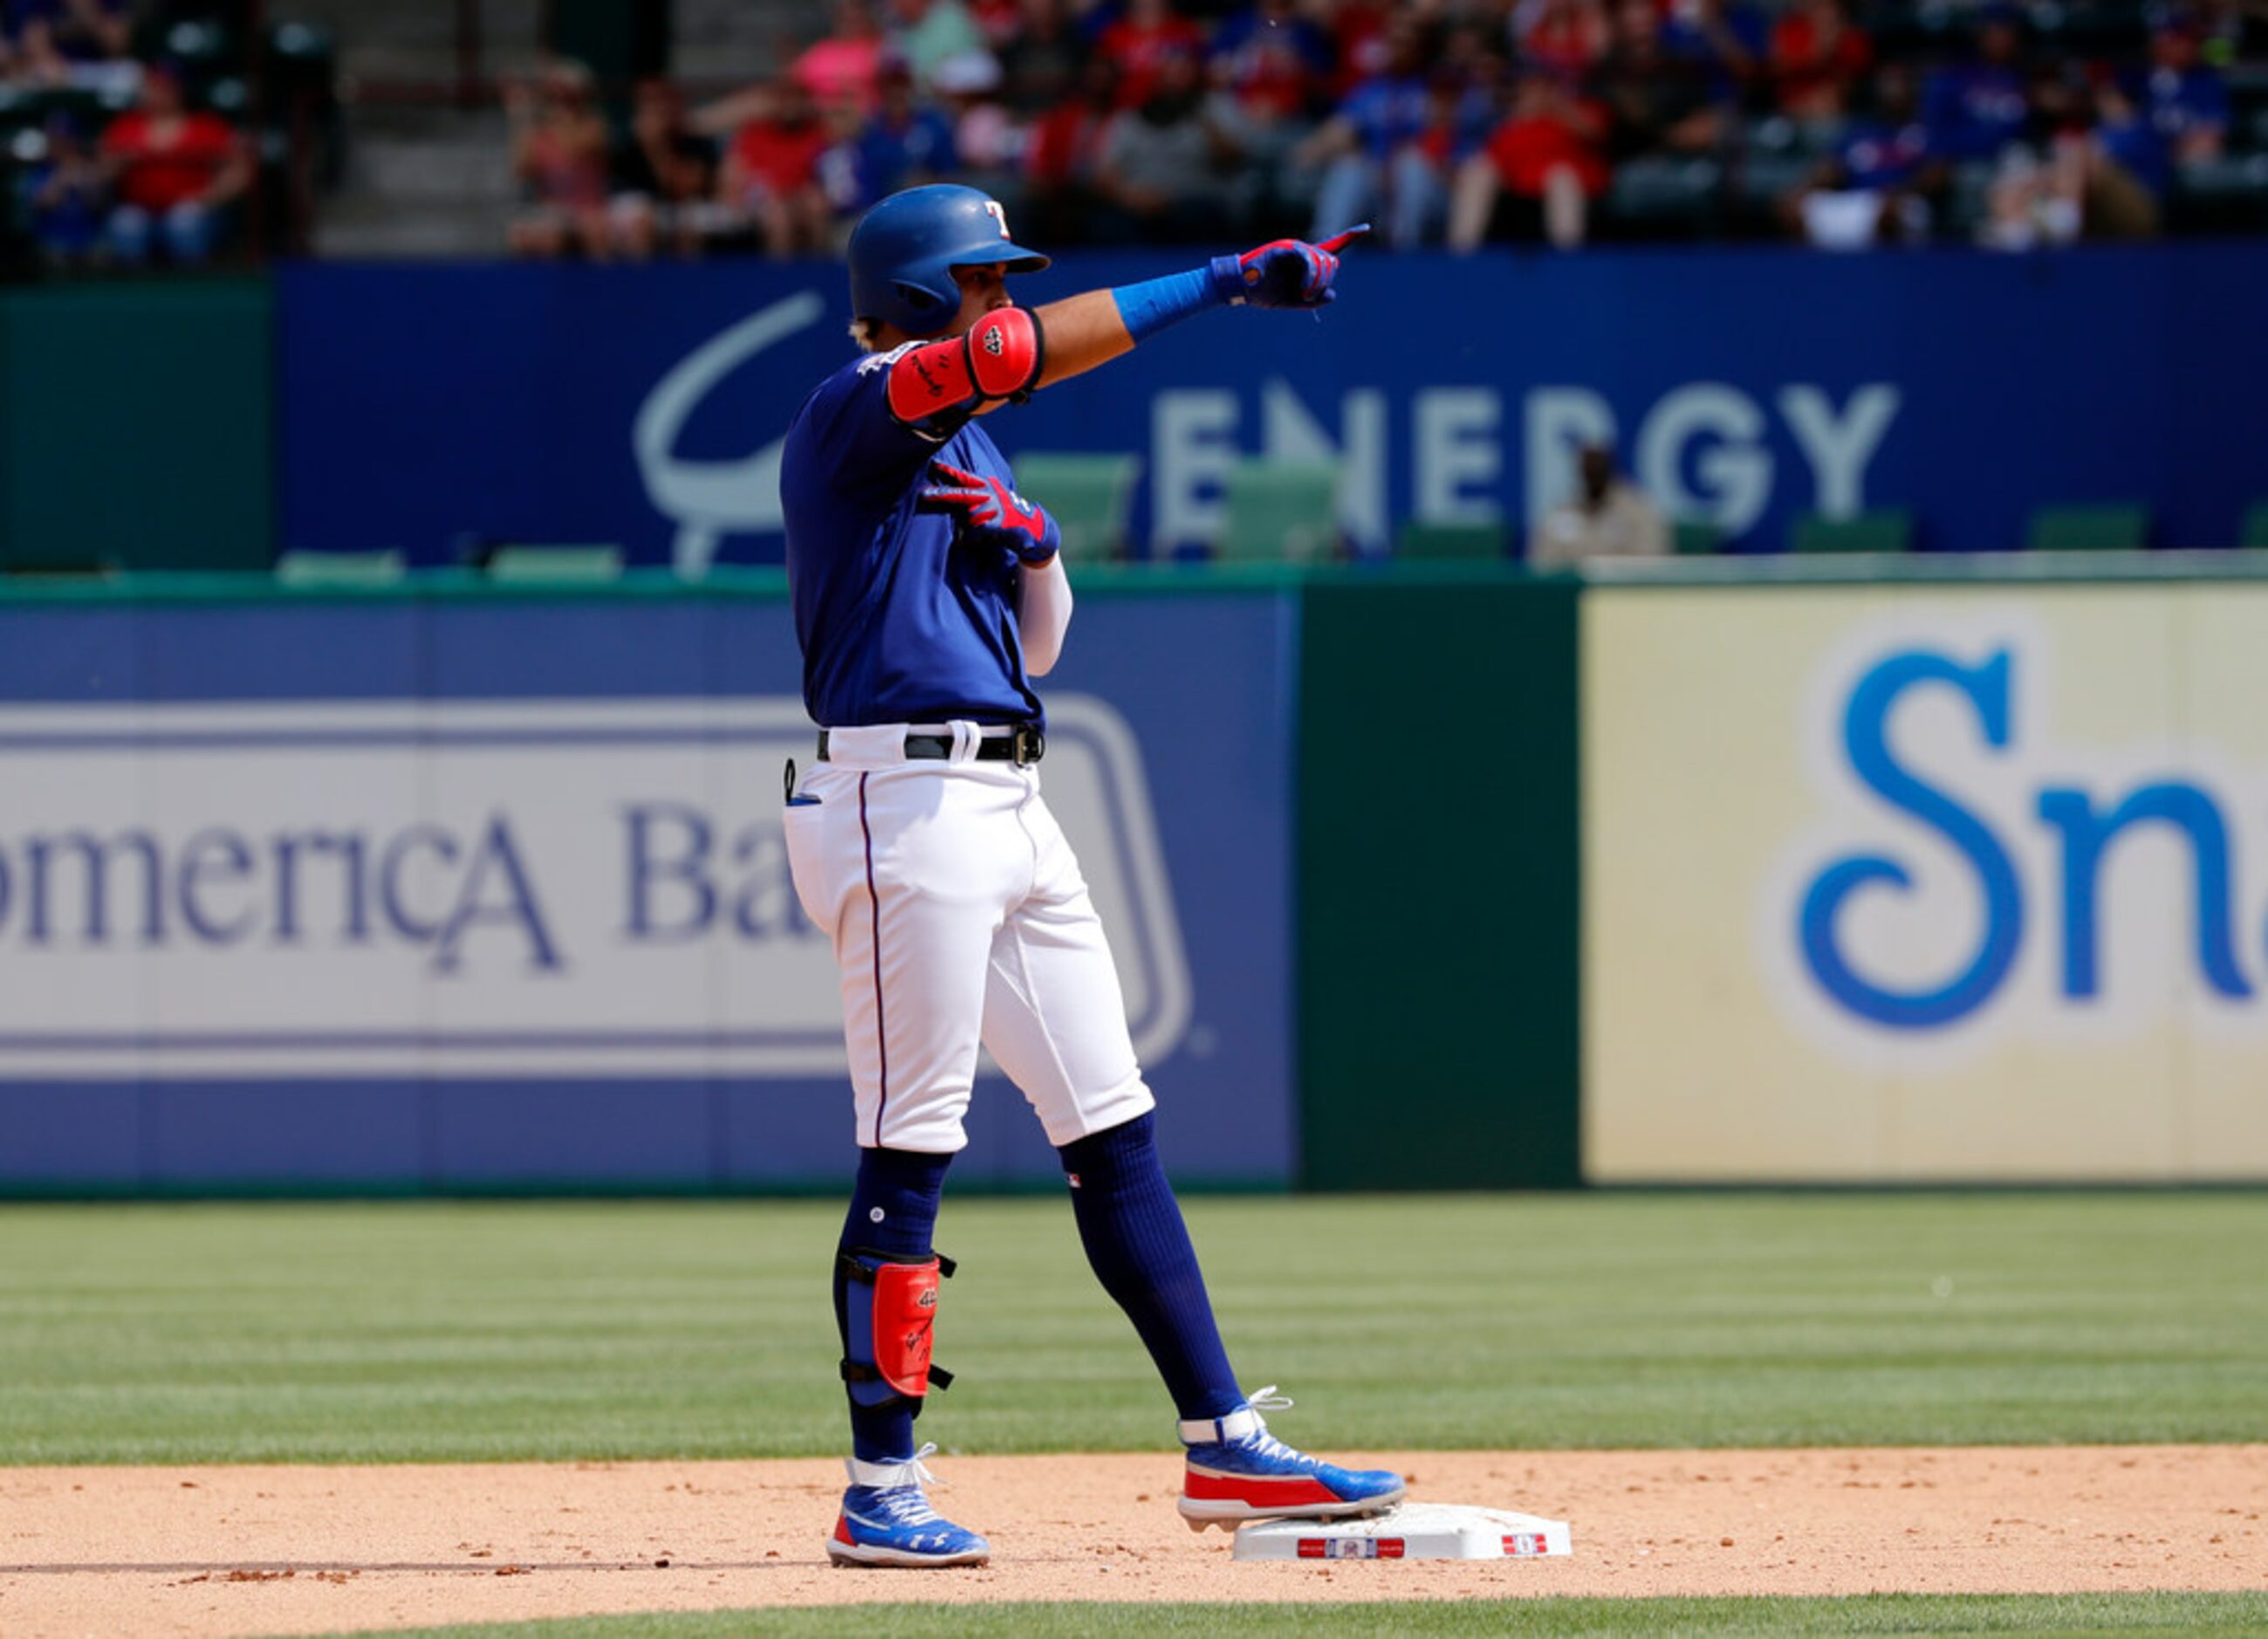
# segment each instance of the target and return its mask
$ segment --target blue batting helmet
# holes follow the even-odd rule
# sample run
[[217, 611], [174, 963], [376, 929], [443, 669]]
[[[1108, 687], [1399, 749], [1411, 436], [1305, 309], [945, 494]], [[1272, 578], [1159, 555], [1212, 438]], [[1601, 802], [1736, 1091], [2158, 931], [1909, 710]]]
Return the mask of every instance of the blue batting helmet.
[[935, 335], [950, 324], [961, 307], [961, 295], [950, 272], [954, 267], [1005, 263], [1009, 272], [1037, 271], [1049, 266], [1050, 259], [1012, 242], [1002, 205], [977, 188], [938, 183], [892, 194], [868, 210], [852, 232], [847, 251], [853, 317], [883, 321], [916, 337]]

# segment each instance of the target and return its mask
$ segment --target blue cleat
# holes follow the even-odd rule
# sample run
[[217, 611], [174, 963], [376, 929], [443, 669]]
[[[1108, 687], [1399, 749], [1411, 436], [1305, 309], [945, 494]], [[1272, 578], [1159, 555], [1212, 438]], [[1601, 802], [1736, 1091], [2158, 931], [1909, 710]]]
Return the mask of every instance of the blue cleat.
[[1402, 1502], [1407, 1489], [1402, 1476], [1392, 1472], [1345, 1470], [1288, 1447], [1268, 1432], [1260, 1409], [1285, 1410], [1292, 1404], [1271, 1385], [1253, 1395], [1243, 1408], [1220, 1419], [1182, 1421], [1179, 1428], [1188, 1452], [1185, 1487], [1177, 1508], [1194, 1531], [1216, 1524], [1231, 1532], [1240, 1522], [1276, 1517], [1336, 1517], [1380, 1513]]
[[936, 1481], [922, 1461], [938, 1449], [931, 1443], [903, 1461], [892, 1464], [865, 1463], [854, 1458], [845, 1461], [852, 1482], [846, 1491], [836, 1526], [827, 1545], [829, 1558], [838, 1564], [909, 1568], [936, 1568], [986, 1563], [990, 1552], [986, 1539], [942, 1518], [929, 1503], [924, 1487]]

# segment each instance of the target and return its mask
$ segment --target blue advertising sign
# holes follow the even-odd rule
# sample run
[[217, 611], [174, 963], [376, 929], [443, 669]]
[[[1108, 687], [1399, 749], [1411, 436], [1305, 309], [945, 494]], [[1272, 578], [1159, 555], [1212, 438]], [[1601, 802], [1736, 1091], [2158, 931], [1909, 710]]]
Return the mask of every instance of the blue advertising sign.
[[[854, 1153], [835, 959], [793, 895], [779, 823], [782, 762], [811, 755], [787, 608], [777, 599], [693, 595], [606, 602], [285, 602], [0, 610], [0, 779], [11, 793], [0, 866], [0, 1187], [711, 1188], [825, 1178], [845, 1171]], [[1274, 594], [1171, 600], [1087, 598], [1052, 686], [1045, 786], [1111, 935], [1137, 1045], [1164, 1106], [1160, 1145], [1185, 1178], [1280, 1185], [1292, 1168], [1288, 876], [1289, 616]], [[985, 1077], [961, 1174], [991, 1182], [1053, 1178], [1057, 1161], [1012, 1088]]]
[[[2161, 545], [2231, 544], [2268, 434], [2268, 329], [2242, 321], [2268, 277], [2268, 247], [2183, 245], [2014, 259], [1962, 251], [1839, 257], [1778, 250], [1354, 257], [1342, 273], [1346, 296], [1321, 318], [1249, 312], [1204, 316], [989, 424], [1006, 450], [1132, 451], [1143, 458], [1136, 537], [1160, 554], [1208, 541], [1219, 527], [1219, 481], [1239, 455], [1327, 456], [1343, 470], [1342, 520], [1359, 547], [1382, 551], [1402, 519], [1534, 520], [1566, 491], [1578, 440], [1614, 437], [1633, 474], [1671, 513], [1715, 521], [1739, 548], [1778, 547], [1800, 513], [1910, 508], [1926, 549], [2012, 548], [2035, 506], [2073, 502], [2148, 502]], [[847, 357], [848, 293], [829, 263], [666, 266], [291, 267], [280, 277], [282, 539], [291, 548], [405, 548], [423, 562], [447, 559], [464, 538], [620, 543], [641, 562], [778, 559], [778, 442], [805, 392]], [[1017, 284], [1030, 303], [1173, 270], [1185, 255], [1084, 254]]]

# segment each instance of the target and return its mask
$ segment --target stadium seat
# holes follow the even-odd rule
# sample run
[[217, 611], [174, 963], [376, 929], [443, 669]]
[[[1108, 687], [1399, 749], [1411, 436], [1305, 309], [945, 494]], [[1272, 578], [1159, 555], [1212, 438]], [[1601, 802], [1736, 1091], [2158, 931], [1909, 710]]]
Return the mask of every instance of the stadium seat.
[[219, 23], [193, 18], [175, 23], [165, 32], [164, 56], [191, 73], [213, 71], [227, 60], [232, 46], [227, 32]]
[[1396, 556], [1410, 560], [1488, 560], [1504, 557], [1510, 534], [1502, 522], [1428, 522], [1411, 519], [1402, 526], [1396, 536]]
[[1820, 167], [1819, 159], [1808, 154], [1796, 151], [1772, 151], [1756, 148], [1747, 155], [1739, 171], [1741, 195], [1750, 207], [1768, 213], [1778, 203], [1807, 182]]
[[2187, 161], [2178, 167], [2176, 199], [2176, 225], [2183, 232], [2240, 233], [2257, 233], [2268, 225], [2268, 153], [2233, 154]]
[[2092, 505], [2039, 508], [2030, 516], [2025, 546], [2032, 551], [2066, 551], [2141, 550], [2146, 547], [2150, 520], [2148, 507], [2139, 505]]
[[1314, 562], [1335, 555], [1339, 537], [1336, 513], [1337, 468], [1329, 461], [1240, 461], [1231, 469], [1224, 488], [1222, 529], [1212, 548], [1215, 560], [1224, 562]]
[[1104, 561], [1119, 557], [1123, 544], [1129, 506], [1138, 466], [1138, 458], [1130, 454], [1027, 452], [1015, 457], [1014, 470], [1018, 491], [1046, 509], [1061, 528], [1063, 557], [1067, 563]]
[[622, 550], [615, 545], [516, 545], [498, 549], [489, 562], [488, 574], [490, 580], [517, 584], [560, 584], [593, 585], [608, 583], [619, 579], [622, 566]]
[[1708, 556], [1716, 554], [1721, 548], [1723, 531], [1714, 521], [1704, 520], [1683, 520], [1675, 521], [1672, 527], [1674, 552], [1679, 556]]
[[1817, 513], [1806, 513], [1797, 518], [1790, 535], [1790, 550], [1799, 553], [1902, 553], [1911, 550], [1914, 527], [1911, 513], [1902, 509], [1884, 509], [1867, 512], [1843, 518], [1831, 518]]
[[1704, 231], [1715, 224], [1725, 179], [1724, 166], [1712, 159], [1643, 157], [1624, 162], [1615, 170], [1604, 204], [1606, 215], [1639, 236], [1688, 235]]
[[297, 588], [356, 588], [398, 585], [406, 576], [404, 555], [399, 550], [342, 552], [290, 551], [280, 556], [275, 566], [275, 577], [279, 585]]
[[2245, 514], [2239, 542], [2241, 547], [2256, 550], [2268, 550], [2268, 499], [2254, 503]]

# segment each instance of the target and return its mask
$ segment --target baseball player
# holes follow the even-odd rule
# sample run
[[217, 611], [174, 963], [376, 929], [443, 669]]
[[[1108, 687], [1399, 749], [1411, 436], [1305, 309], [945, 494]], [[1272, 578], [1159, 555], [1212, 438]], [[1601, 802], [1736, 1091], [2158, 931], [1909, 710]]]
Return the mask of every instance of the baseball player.
[[789, 577], [819, 759], [799, 780], [791, 762], [784, 823], [796, 892], [838, 959], [860, 1160], [832, 1279], [853, 1441], [849, 1486], [828, 1551], [839, 1563], [927, 1567], [983, 1562], [987, 1541], [934, 1511], [912, 1428], [931, 1384], [950, 1380], [931, 1362], [932, 1318], [950, 1263], [932, 1247], [942, 1184], [963, 1132], [981, 1042], [1024, 1093], [1060, 1154], [1088, 1261], [1148, 1347], [1176, 1406], [1188, 1462], [1181, 1510], [1195, 1528], [1267, 1517], [1375, 1513], [1403, 1496], [1398, 1474], [1344, 1470], [1292, 1450], [1270, 1435], [1261, 1413], [1290, 1402], [1241, 1392], [1219, 1338], [1192, 1245], [1153, 1143], [1153, 1099], [1134, 1058], [1116, 971], [1076, 860], [1040, 792], [1045, 712], [1032, 685], [1061, 655], [1073, 604], [1053, 519], [1014, 490], [1008, 465], [976, 418], [1115, 358], [1167, 327], [1221, 305], [1314, 310], [1335, 299], [1336, 253], [1359, 228], [1317, 246], [1285, 240], [1181, 274], [1023, 309], [1010, 299], [1006, 276], [1046, 268], [1049, 259], [1013, 243], [1002, 206], [976, 189], [941, 184], [901, 192], [876, 204], [852, 233], [847, 256], [859, 357], [813, 391], [791, 425], [781, 466]]

